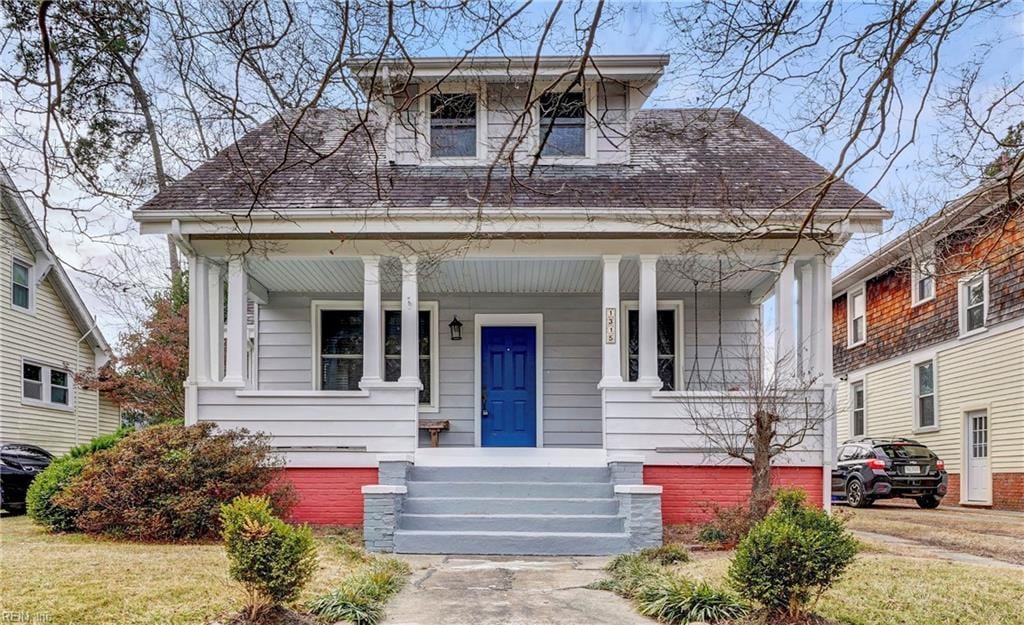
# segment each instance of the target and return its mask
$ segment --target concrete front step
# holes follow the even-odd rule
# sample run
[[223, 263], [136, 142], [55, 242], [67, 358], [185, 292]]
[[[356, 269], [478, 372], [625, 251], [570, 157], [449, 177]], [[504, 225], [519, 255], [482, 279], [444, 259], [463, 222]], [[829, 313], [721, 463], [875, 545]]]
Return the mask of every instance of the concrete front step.
[[477, 481], [488, 482], [565, 482], [588, 483], [611, 483], [610, 470], [606, 467], [425, 467], [417, 466], [412, 469], [411, 480], [424, 482], [428, 481], [451, 482]]
[[490, 514], [565, 515], [618, 515], [619, 504], [615, 498], [519, 498], [497, 497], [490, 498], [478, 497], [471, 498], [461, 497], [411, 497], [406, 498], [402, 507], [402, 514], [434, 514], [459, 515], [470, 514], [481, 515]]
[[620, 533], [624, 531], [624, 518], [614, 515], [562, 515], [544, 514], [538, 515], [516, 514], [473, 514], [465, 515], [443, 514], [405, 514], [400, 515], [399, 529], [458, 532], [463, 531], [518, 532], [553, 532]]
[[409, 497], [453, 497], [476, 498], [498, 497], [509, 498], [552, 498], [559, 499], [582, 498], [611, 498], [614, 494], [612, 483], [549, 482], [475, 481], [454, 481], [450, 482], [413, 480], [406, 483]]
[[440, 531], [428, 531], [399, 529], [395, 531], [395, 551], [399, 553], [496, 555], [608, 555], [629, 551], [629, 536], [625, 533], [542, 532]]

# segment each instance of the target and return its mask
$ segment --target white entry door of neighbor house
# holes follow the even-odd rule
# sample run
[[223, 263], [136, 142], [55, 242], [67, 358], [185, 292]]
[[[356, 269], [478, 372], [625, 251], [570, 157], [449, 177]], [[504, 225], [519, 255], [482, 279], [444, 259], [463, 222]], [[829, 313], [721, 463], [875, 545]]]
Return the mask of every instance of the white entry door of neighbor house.
[[987, 410], [974, 410], [966, 413], [967, 439], [967, 460], [966, 464], [967, 474], [966, 479], [967, 501], [974, 502], [988, 502], [990, 498], [989, 432]]

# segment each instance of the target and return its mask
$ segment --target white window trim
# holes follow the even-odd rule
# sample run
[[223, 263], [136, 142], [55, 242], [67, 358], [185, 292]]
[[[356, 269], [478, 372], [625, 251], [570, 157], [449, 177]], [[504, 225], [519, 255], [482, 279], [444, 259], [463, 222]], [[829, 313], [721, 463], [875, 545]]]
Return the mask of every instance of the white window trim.
[[[486, 83], [467, 82], [455, 83], [443, 82], [430, 90], [419, 94], [421, 118], [419, 140], [420, 164], [442, 166], [458, 166], [486, 164], [488, 159], [489, 144], [488, 129], [489, 110], [487, 104], [487, 92]], [[431, 152], [431, 94], [464, 93], [476, 95], [477, 107], [477, 117], [476, 122], [477, 138], [476, 155], [472, 157], [432, 157]]]
[[[868, 411], [867, 409], [868, 399], [866, 379], [862, 377], [857, 378], [852, 378], [848, 380], [847, 396], [848, 410], [848, 438], [851, 439], [861, 436], [867, 436], [868, 428]], [[859, 434], [855, 433], [854, 428], [854, 412], [855, 408], [854, 395], [854, 387], [858, 385], [862, 386], [864, 402], [862, 410], [863, 414], [863, 432]]]
[[[320, 349], [321, 339], [320, 312], [327, 310], [363, 311], [363, 302], [359, 300], [311, 300], [312, 348], [312, 390], [339, 396], [362, 396], [366, 394], [361, 390], [325, 390], [321, 388], [321, 380], [320, 369], [321, 353]], [[431, 310], [433, 320], [431, 326], [431, 395], [432, 403], [428, 405], [420, 405], [420, 412], [437, 412], [439, 408], [439, 374], [438, 341], [439, 307], [437, 301], [420, 302], [419, 310]], [[384, 359], [384, 343], [383, 339], [384, 325], [383, 310], [400, 310], [400, 302], [383, 302], [381, 309], [381, 363]]]
[[[576, 165], [594, 165], [597, 161], [598, 126], [597, 119], [597, 85], [592, 82], [585, 82], [582, 87], [578, 86], [568, 91], [573, 92], [583, 90], [585, 94], [585, 102], [586, 110], [584, 118], [585, 124], [585, 152], [583, 156], [576, 155], [554, 156], [539, 156], [538, 164]], [[532, 141], [530, 148], [530, 154], [531, 158], [539, 148], [542, 128], [541, 123], [539, 98], [532, 108], [533, 121], [530, 134]], [[558, 87], [553, 87], [551, 92], [558, 92]]]
[[[677, 388], [673, 391], [662, 391], [660, 387], [656, 392], [680, 392], [685, 385], [683, 377], [684, 341], [683, 304], [682, 300], [657, 300], [657, 311], [670, 310], [675, 311], [676, 322], [675, 333], [676, 355], [675, 353], [676, 367], [675, 377]], [[635, 300], [621, 301], [620, 320], [620, 335], [621, 345], [620, 352], [621, 372], [623, 380], [629, 383], [636, 383], [628, 381], [629, 363], [628, 345], [629, 341], [629, 334], [628, 311], [633, 310], [639, 311], [639, 302]]]
[[[989, 326], [988, 317], [990, 303], [989, 288], [989, 275], [987, 270], [977, 274], [963, 278], [958, 281], [957, 291], [958, 303], [959, 335], [962, 338], [981, 333], [987, 331]], [[983, 325], [979, 328], [968, 331], [966, 330], [967, 310], [966, 285], [981, 277], [983, 288]]]
[[[911, 306], [912, 308], [934, 300], [936, 296], [937, 288], [935, 273], [934, 251], [930, 249], [922, 252], [920, 261], [911, 258], [912, 269], [911, 272]], [[932, 291], [930, 296], [926, 298], [918, 299], [918, 282], [925, 277], [931, 277], [932, 281]]]
[[[22, 257], [14, 255], [11, 261], [11, 278], [10, 282], [7, 286], [11, 300], [9, 305], [13, 310], [29, 314], [34, 314], [36, 309], [36, 291], [35, 268], [34, 263], [26, 260]], [[13, 292], [14, 284], [14, 264], [18, 264], [27, 268], [28, 278], [28, 291], [29, 303], [27, 308], [18, 306], [14, 304]]]
[[[938, 379], [939, 373], [937, 363], [937, 359], [933, 353], [911, 360], [911, 374], [913, 378], [913, 392], [912, 396], [914, 421], [912, 430], [915, 434], [935, 432], [940, 430]], [[920, 390], [918, 366], [931, 362], [932, 370], [932, 382], [933, 388], [932, 396], [934, 425], [925, 426], [921, 425], [920, 403], [919, 405]]]
[[[439, 303], [435, 301], [419, 301], [419, 311], [427, 311], [431, 312], [430, 337], [430, 374], [431, 378], [430, 391], [431, 402], [427, 404], [419, 404], [419, 412], [426, 413], [439, 413]], [[382, 311], [401, 311], [401, 301], [387, 301], [382, 303]], [[386, 357], [384, 352], [385, 315], [381, 314], [382, 364]]]
[[[75, 402], [76, 398], [74, 376], [70, 369], [63, 366], [52, 366], [42, 361], [31, 358], [22, 358], [18, 379], [20, 387], [21, 404], [69, 412], [75, 412]], [[34, 365], [41, 368], [41, 395], [43, 399], [37, 399], [25, 397], [24, 392], [24, 364]], [[68, 382], [68, 404], [57, 403], [50, 401], [51, 391], [50, 373], [55, 370], [66, 373]]]
[[[851, 348], [866, 344], [868, 335], [868, 302], [867, 297], [866, 282], [862, 282], [858, 287], [849, 290], [846, 295], [847, 303], [847, 347]], [[853, 339], [854, 312], [853, 299], [858, 294], [863, 294], [864, 300], [863, 333], [863, 337], [860, 341], [854, 342]]]

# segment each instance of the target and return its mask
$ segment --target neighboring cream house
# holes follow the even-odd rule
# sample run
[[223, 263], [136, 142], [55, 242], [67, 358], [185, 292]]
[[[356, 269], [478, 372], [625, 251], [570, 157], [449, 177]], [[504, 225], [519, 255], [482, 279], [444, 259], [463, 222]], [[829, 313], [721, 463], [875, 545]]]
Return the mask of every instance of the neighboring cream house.
[[856, 436], [913, 438], [925, 444], [942, 458], [951, 477], [947, 502], [1024, 511], [1024, 214], [1021, 178], [1016, 178], [1011, 197], [1005, 179], [990, 182], [949, 204], [919, 227], [837, 276], [833, 283], [834, 372], [837, 377], [838, 443]]
[[35, 444], [56, 455], [98, 435], [114, 431], [120, 425], [119, 408], [96, 392], [77, 388], [74, 379], [76, 373], [100, 366], [110, 358], [110, 348], [66, 273], [49, 249], [45, 235], [0, 164], [0, 281], [3, 285], [0, 301], [0, 441]]

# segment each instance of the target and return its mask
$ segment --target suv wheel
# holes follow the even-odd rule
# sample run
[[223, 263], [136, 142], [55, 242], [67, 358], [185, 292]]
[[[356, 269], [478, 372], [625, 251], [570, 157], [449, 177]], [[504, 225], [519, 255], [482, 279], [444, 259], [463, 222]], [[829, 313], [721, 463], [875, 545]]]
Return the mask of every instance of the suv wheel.
[[863, 483], [857, 479], [853, 479], [847, 484], [846, 493], [847, 504], [851, 507], [856, 508], [863, 508], [871, 505], [871, 500], [866, 496]]
[[941, 500], [942, 499], [934, 495], [924, 495], [916, 498], [916, 501], [919, 506], [924, 509], [936, 509], [940, 504]]

